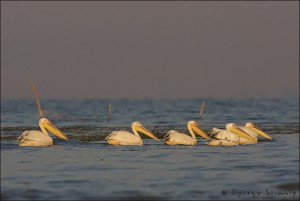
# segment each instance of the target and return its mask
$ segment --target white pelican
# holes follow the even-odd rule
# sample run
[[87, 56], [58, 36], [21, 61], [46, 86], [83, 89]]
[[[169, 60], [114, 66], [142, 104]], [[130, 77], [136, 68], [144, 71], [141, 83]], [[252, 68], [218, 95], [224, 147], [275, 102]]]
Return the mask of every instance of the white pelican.
[[131, 125], [131, 126], [133, 133], [133, 134], [129, 132], [125, 131], [115, 131], [106, 137], [107, 142], [112, 145], [143, 145], [142, 139], [138, 133], [138, 131], [143, 133], [152, 138], [158, 141], [160, 140], [144, 127], [142, 125], [140, 122], [133, 122]]
[[42, 118], [39, 120], [39, 124], [41, 131], [33, 130], [28, 131], [24, 131], [22, 135], [18, 137], [18, 140], [20, 140], [19, 145], [20, 146], [46, 146], [53, 145], [53, 139], [51, 138], [46, 130], [46, 129], [58, 137], [63, 139], [65, 140], [69, 139], [63, 133], [46, 118]]
[[195, 135], [194, 131], [205, 139], [210, 140], [210, 138], [198, 125], [195, 121], [190, 121], [187, 123], [187, 127], [191, 136], [188, 135], [183, 133], [180, 133], [174, 130], [170, 130], [164, 137], [164, 140], [165, 144], [170, 145], [175, 145], [179, 144], [184, 145], [196, 145], [197, 143], [197, 139]]
[[247, 133], [253, 138], [255, 139], [255, 141], [251, 141], [244, 138], [240, 138], [240, 144], [253, 144], [258, 142], [258, 135], [260, 135], [270, 140], [272, 140], [272, 138], [267, 134], [255, 126], [254, 125], [252, 122], [249, 122], [245, 124], [245, 127], [240, 127], [241, 129]]
[[240, 143], [240, 139], [243, 138], [244, 138], [250, 141], [255, 142], [255, 139], [253, 138], [246, 132], [241, 129], [233, 123], [228, 123], [230, 124], [226, 124], [226, 130], [215, 128], [213, 128], [211, 133], [209, 134], [215, 139], [206, 144], [213, 146], [226, 146], [239, 145]]

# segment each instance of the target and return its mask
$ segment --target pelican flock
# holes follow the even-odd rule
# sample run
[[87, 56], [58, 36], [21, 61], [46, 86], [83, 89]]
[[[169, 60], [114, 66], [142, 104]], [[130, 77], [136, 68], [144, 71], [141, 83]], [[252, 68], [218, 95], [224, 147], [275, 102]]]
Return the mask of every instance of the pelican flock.
[[48, 130], [49, 131], [58, 137], [62, 139], [67, 140], [68, 139], [66, 135], [65, 135], [55, 126], [46, 118], [42, 118], [39, 120], [39, 124], [41, 131], [33, 130], [28, 131], [24, 131], [18, 138], [19, 142], [19, 146], [49, 146], [53, 145], [53, 140], [49, 135], [47, 131]]
[[[209, 135], [209, 136], [203, 131], [195, 121], [188, 121], [187, 126], [189, 132], [191, 136], [171, 129], [164, 137], [164, 143], [167, 145], [196, 145], [197, 143], [195, 132], [211, 142], [205, 143], [212, 146], [230, 146], [242, 144], [254, 144], [258, 142], [258, 134], [270, 140], [273, 140], [270, 136], [250, 122], [246, 123], [242, 128], [232, 123], [226, 124], [226, 130], [223, 129], [213, 128]], [[30, 82], [36, 101], [41, 119], [39, 120], [39, 124], [41, 131], [33, 130], [23, 132], [21, 136], [18, 137], [19, 142], [19, 146], [48, 146], [53, 145], [53, 140], [48, 133], [47, 130], [62, 139], [67, 140], [67, 136], [55, 126], [46, 118], [44, 118], [35, 86], [32, 80]], [[131, 124], [131, 126], [133, 133], [126, 131], [115, 131], [113, 132], [105, 138], [108, 144], [115, 145], [143, 145], [143, 142], [138, 132], [144, 133], [155, 140], [160, 141], [157, 137], [144, 127], [140, 122], [136, 121]], [[201, 107], [200, 118], [202, 114], [205, 102], [203, 101]]]
[[257, 142], [257, 139], [254, 138], [245, 131], [233, 123], [228, 123], [230, 124], [226, 124], [226, 130], [215, 128], [213, 128], [211, 133], [210, 134], [213, 139], [213, 140], [208, 143], [207, 144], [211, 146], [230, 146], [242, 144], [241, 141], [241, 139], [245, 139], [246, 142], [246, 139], [249, 143], [253, 143]]
[[210, 138], [199, 126], [195, 121], [189, 121], [187, 124], [187, 126], [188, 130], [191, 135], [191, 136], [188, 135], [174, 130], [170, 130], [164, 137], [164, 143], [168, 145], [196, 145], [197, 143], [197, 139], [195, 135], [194, 131], [205, 139], [210, 140]]
[[[240, 127], [233, 123], [226, 124], [226, 130], [223, 129], [213, 128], [209, 134], [206, 134], [195, 121], [188, 121], [187, 128], [191, 136], [171, 129], [164, 137], [164, 144], [169, 145], [197, 145], [197, 139], [195, 133], [199, 134], [202, 137], [210, 141], [205, 144], [212, 146], [231, 146], [243, 144], [254, 144], [258, 142], [258, 134], [270, 140], [273, 140], [270, 136], [250, 122], [246, 123], [244, 127], [240, 126]], [[46, 118], [41, 118], [39, 121], [40, 131], [35, 130], [25, 131], [19, 137], [19, 146], [49, 146], [53, 145], [53, 140], [48, 133], [47, 130], [54, 134], [56, 136], [67, 141], [67, 136], [55, 126]], [[157, 141], [159, 141], [159, 139], [139, 122], [133, 122], [131, 126], [133, 133], [126, 131], [115, 131], [113, 132], [105, 138], [108, 144], [115, 145], [143, 145], [143, 142], [138, 132], [145, 134]]]
[[157, 141], [159, 141], [159, 139], [142, 125], [140, 122], [133, 122], [131, 125], [131, 126], [133, 133], [131, 133], [127, 131], [115, 131], [106, 137], [108, 144], [115, 145], [143, 145], [143, 142], [139, 134], [138, 135], [138, 131], [145, 134], [150, 137]]

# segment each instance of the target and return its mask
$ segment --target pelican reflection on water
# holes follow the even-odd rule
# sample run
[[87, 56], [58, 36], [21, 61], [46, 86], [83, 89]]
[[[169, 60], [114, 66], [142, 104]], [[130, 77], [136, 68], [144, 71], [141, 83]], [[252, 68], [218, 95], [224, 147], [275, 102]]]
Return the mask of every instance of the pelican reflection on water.
[[139, 134], [138, 135], [138, 131], [145, 134], [150, 137], [157, 141], [159, 141], [159, 139], [142, 125], [140, 122], [133, 122], [131, 125], [131, 126], [133, 133], [131, 133], [127, 131], [115, 131], [106, 137], [108, 144], [115, 145], [143, 145], [143, 142]]
[[58, 137], [62, 139], [67, 140], [68, 139], [66, 135], [65, 135], [55, 126], [46, 118], [42, 118], [39, 120], [39, 124], [41, 131], [33, 130], [28, 131], [24, 131], [21, 136], [17, 137], [19, 141], [20, 139], [19, 146], [49, 146], [53, 145], [53, 140], [49, 135], [47, 131], [48, 130], [49, 131]]
[[165, 144], [170, 145], [196, 145], [197, 143], [197, 139], [195, 135], [194, 131], [202, 137], [208, 140], [210, 140], [210, 138], [199, 126], [195, 121], [189, 121], [187, 124], [187, 126], [188, 130], [191, 135], [191, 136], [188, 135], [174, 130], [170, 130], [164, 137], [164, 140]]

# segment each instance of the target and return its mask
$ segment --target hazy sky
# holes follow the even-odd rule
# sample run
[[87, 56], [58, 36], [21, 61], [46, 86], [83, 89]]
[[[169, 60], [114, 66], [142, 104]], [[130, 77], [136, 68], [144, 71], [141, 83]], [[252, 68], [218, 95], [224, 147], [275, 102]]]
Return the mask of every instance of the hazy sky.
[[205, 1], [191, 2], [178, 1], [160, 2], [86, 2], [82, 1], [50, 2], [1, 2], [1, 98], [33, 98], [29, 83], [30, 78], [34, 80], [41, 98], [114, 98], [118, 97], [141, 98], [213, 97], [217, 98], [226, 97], [269, 97], [273, 98], [290, 97], [299, 97], [299, 1], [251, 2], [247, 1], [235, 2], [209, 2]]

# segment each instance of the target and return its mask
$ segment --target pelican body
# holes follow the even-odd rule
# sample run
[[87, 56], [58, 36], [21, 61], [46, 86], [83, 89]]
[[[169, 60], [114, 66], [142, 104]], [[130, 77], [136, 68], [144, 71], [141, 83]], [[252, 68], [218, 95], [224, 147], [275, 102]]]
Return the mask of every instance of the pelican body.
[[164, 137], [164, 140], [165, 144], [170, 145], [196, 145], [197, 143], [197, 139], [195, 135], [194, 131], [205, 139], [210, 140], [210, 138], [199, 126], [195, 121], [190, 121], [187, 123], [187, 127], [189, 132], [191, 136], [188, 135], [174, 130], [170, 130]]
[[213, 146], [230, 146], [239, 145], [240, 143], [241, 138], [243, 138], [251, 142], [255, 142], [255, 139], [251, 137], [248, 133], [244, 131], [233, 123], [230, 123], [226, 125], [226, 130], [215, 128], [213, 128], [211, 133], [210, 134], [213, 138], [215, 140], [210, 141], [208, 144], [208, 145]]
[[133, 122], [131, 125], [131, 126], [133, 133], [131, 133], [127, 131], [115, 131], [106, 137], [108, 144], [115, 145], [143, 145], [143, 142], [139, 134], [138, 135], [138, 131], [145, 134], [150, 137], [158, 141], [160, 140], [140, 123], [141, 122]]
[[19, 146], [49, 146], [53, 145], [53, 140], [49, 135], [47, 131], [48, 130], [49, 131], [58, 137], [62, 139], [67, 140], [68, 138], [55, 126], [46, 118], [42, 118], [39, 120], [39, 124], [41, 131], [33, 130], [28, 131], [24, 131], [18, 138], [19, 141], [20, 139]]
[[260, 135], [270, 140], [272, 140], [272, 138], [267, 134], [260, 129], [255, 126], [254, 125], [252, 122], [247, 122], [249, 123], [246, 123], [244, 127], [240, 127], [243, 131], [247, 132], [251, 137], [255, 139], [255, 141], [251, 141], [244, 138], [240, 138], [240, 144], [253, 144], [258, 142], [258, 135]]

